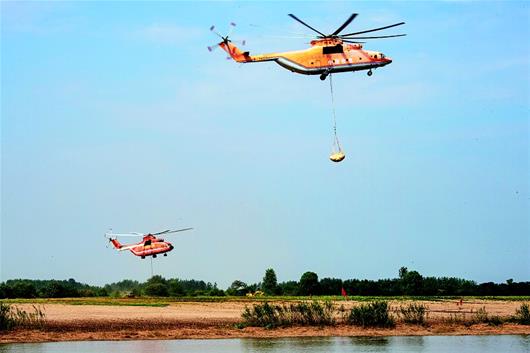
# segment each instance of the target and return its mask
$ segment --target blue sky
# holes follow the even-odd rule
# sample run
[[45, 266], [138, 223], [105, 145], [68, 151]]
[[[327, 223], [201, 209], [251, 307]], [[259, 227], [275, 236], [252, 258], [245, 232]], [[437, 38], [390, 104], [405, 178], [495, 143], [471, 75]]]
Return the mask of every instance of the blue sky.
[[[171, 238], [176, 250], [154, 262], [155, 272], [167, 277], [204, 279], [226, 287], [235, 279], [257, 283], [269, 266], [276, 270], [279, 280], [297, 279], [309, 269], [324, 277], [377, 279], [396, 276], [399, 266], [408, 266], [426, 275], [463, 277], [479, 281], [530, 280], [529, 92], [529, 4], [524, 2], [196, 2], [2, 2], [1, 61], [2, 168], [0, 280], [15, 278], [73, 278], [86, 283], [102, 284], [126, 278], [145, 280], [150, 274], [149, 262], [105, 247], [104, 233], [110, 226], [116, 231], [158, 231], [168, 227], [193, 226], [196, 230]], [[329, 85], [315, 77], [294, 74], [273, 63], [239, 65], [226, 59], [222, 50], [210, 53], [205, 48], [217, 40], [208, 29], [214, 23], [222, 33], [231, 20], [239, 24], [233, 36], [247, 40], [246, 50], [256, 53], [306, 48], [308, 40], [277, 37], [310, 33], [286, 15], [292, 12], [323, 32], [332, 32], [354, 11], [360, 14], [349, 27], [353, 31], [404, 21], [408, 24], [386, 34], [406, 32], [408, 37], [368, 42], [365, 49], [382, 51], [395, 61], [368, 77], [363, 72], [334, 75], [339, 135], [348, 158], [335, 165], [328, 160], [332, 142]]]

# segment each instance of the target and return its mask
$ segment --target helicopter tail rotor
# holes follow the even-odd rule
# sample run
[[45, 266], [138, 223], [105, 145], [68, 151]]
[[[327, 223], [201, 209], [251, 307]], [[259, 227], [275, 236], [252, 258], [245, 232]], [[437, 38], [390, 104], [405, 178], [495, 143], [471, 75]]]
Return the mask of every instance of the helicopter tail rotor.
[[[210, 46], [207, 46], [208, 51], [211, 52], [218, 48], [219, 47], [231, 47], [229, 46], [235, 47], [233, 44], [237, 44], [240, 45], [245, 46], [246, 42], [246, 40], [236, 40], [234, 41], [230, 39], [230, 37], [235, 29], [236, 25], [233, 21], [229, 23], [229, 28], [227, 34], [224, 36], [217, 32], [214, 25], [210, 26], [210, 31], [220, 38], [221, 42], [215, 44]], [[228, 60], [232, 59], [233, 58], [229, 57]], [[231, 45], [228, 43], [234, 43]], [[229, 54], [232, 56], [230, 53]]]

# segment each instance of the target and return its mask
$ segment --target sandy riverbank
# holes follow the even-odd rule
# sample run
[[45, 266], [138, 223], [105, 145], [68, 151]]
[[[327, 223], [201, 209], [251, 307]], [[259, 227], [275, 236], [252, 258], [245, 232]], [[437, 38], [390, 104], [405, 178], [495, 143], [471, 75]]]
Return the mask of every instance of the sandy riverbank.
[[[399, 323], [393, 329], [367, 329], [346, 325], [341, 325], [326, 327], [297, 327], [273, 329], [251, 328], [236, 329], [235, 324], [240, 321], [241, 312], [249, 302], [224, 302], [210, 303], [192, 302], [172, 303], [165, 307], [133, 306], [47, 304], [39, 306], [45, 310], [47, 321], [45, 328], [40, 330], [20, 329], [0, 334], [0, 343], [17, 342], [34, 342], [80, 340], [112, 340], [157, 339], [226, 338], [261, 337], [346, 336], [438, 335], [530, 334], [530, 326], [511, 324], [492, 326], [484, 324], [466, 325], [450, 320], [451, 317], [470, 318], [477, 309], [484, 307], [489, 314], [507, 317], [514, 314], [521, 302], [509, 301], [477, 300], [465, 301], [462, 306], [453, 301], [422, 301], [428, 308], [428, 325], [424, 327]], [[340, 301], [347, 308], [357, 304], [352, 301]], [[22, 309], [31, 310], [31, 304], [15, 304]], [[403, 305], [403, 302], [391, 302], [391, 306]]]

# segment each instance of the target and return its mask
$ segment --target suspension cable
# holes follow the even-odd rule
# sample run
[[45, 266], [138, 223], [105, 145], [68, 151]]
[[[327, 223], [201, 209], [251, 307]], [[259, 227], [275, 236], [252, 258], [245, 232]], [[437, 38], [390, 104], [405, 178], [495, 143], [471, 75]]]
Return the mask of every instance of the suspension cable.
[[332, 113], [333, 130], [334, 136], [334, 146], [336, 145], [338, 149], [338, 152], [341, 152], [341, 148], [337, 133], [336, 122], [336, 115], [335, 110], [334, 97], [332, 79], [333, 76], [330, 72], [329, 76], [330, 88], [331, 93]]

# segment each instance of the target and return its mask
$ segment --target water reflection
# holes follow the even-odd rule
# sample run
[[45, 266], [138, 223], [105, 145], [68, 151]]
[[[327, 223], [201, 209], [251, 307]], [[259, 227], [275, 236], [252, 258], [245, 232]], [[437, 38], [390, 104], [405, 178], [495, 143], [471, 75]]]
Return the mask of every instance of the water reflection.
[[331, 352], [333, 347], [335, 346], [335, 339], [332, 337], [309, 337], [307, 338], [293, 338], [271, 339], [245, 339], [241, 340], [241, 352], [247, 353], [262, 352]]
[[365, 350], [361, 350], [361, 352], [388, 352], [387, 348], [390, 343], [390, 337], [351, 337], [347, 343], [353, 346], [358, 347]]
[[0, 353], [100, 353], [104, 352], [127, 353], [266, 353], [331, 353], [400, 352], [415, 353], [413, 352], [432, 353], [451, 352], [470, 353], [474, 352], [491, 353], [507, 352], [522, 353], [530, 353], [530, 336], [523, 335], [519, 336], [432, 336], [384, 337], [322, 337], [300, 338], [264, 339], [179, 340], [155, 341], [106, 341], [49, 343], [35, 344], [0, 344]]

